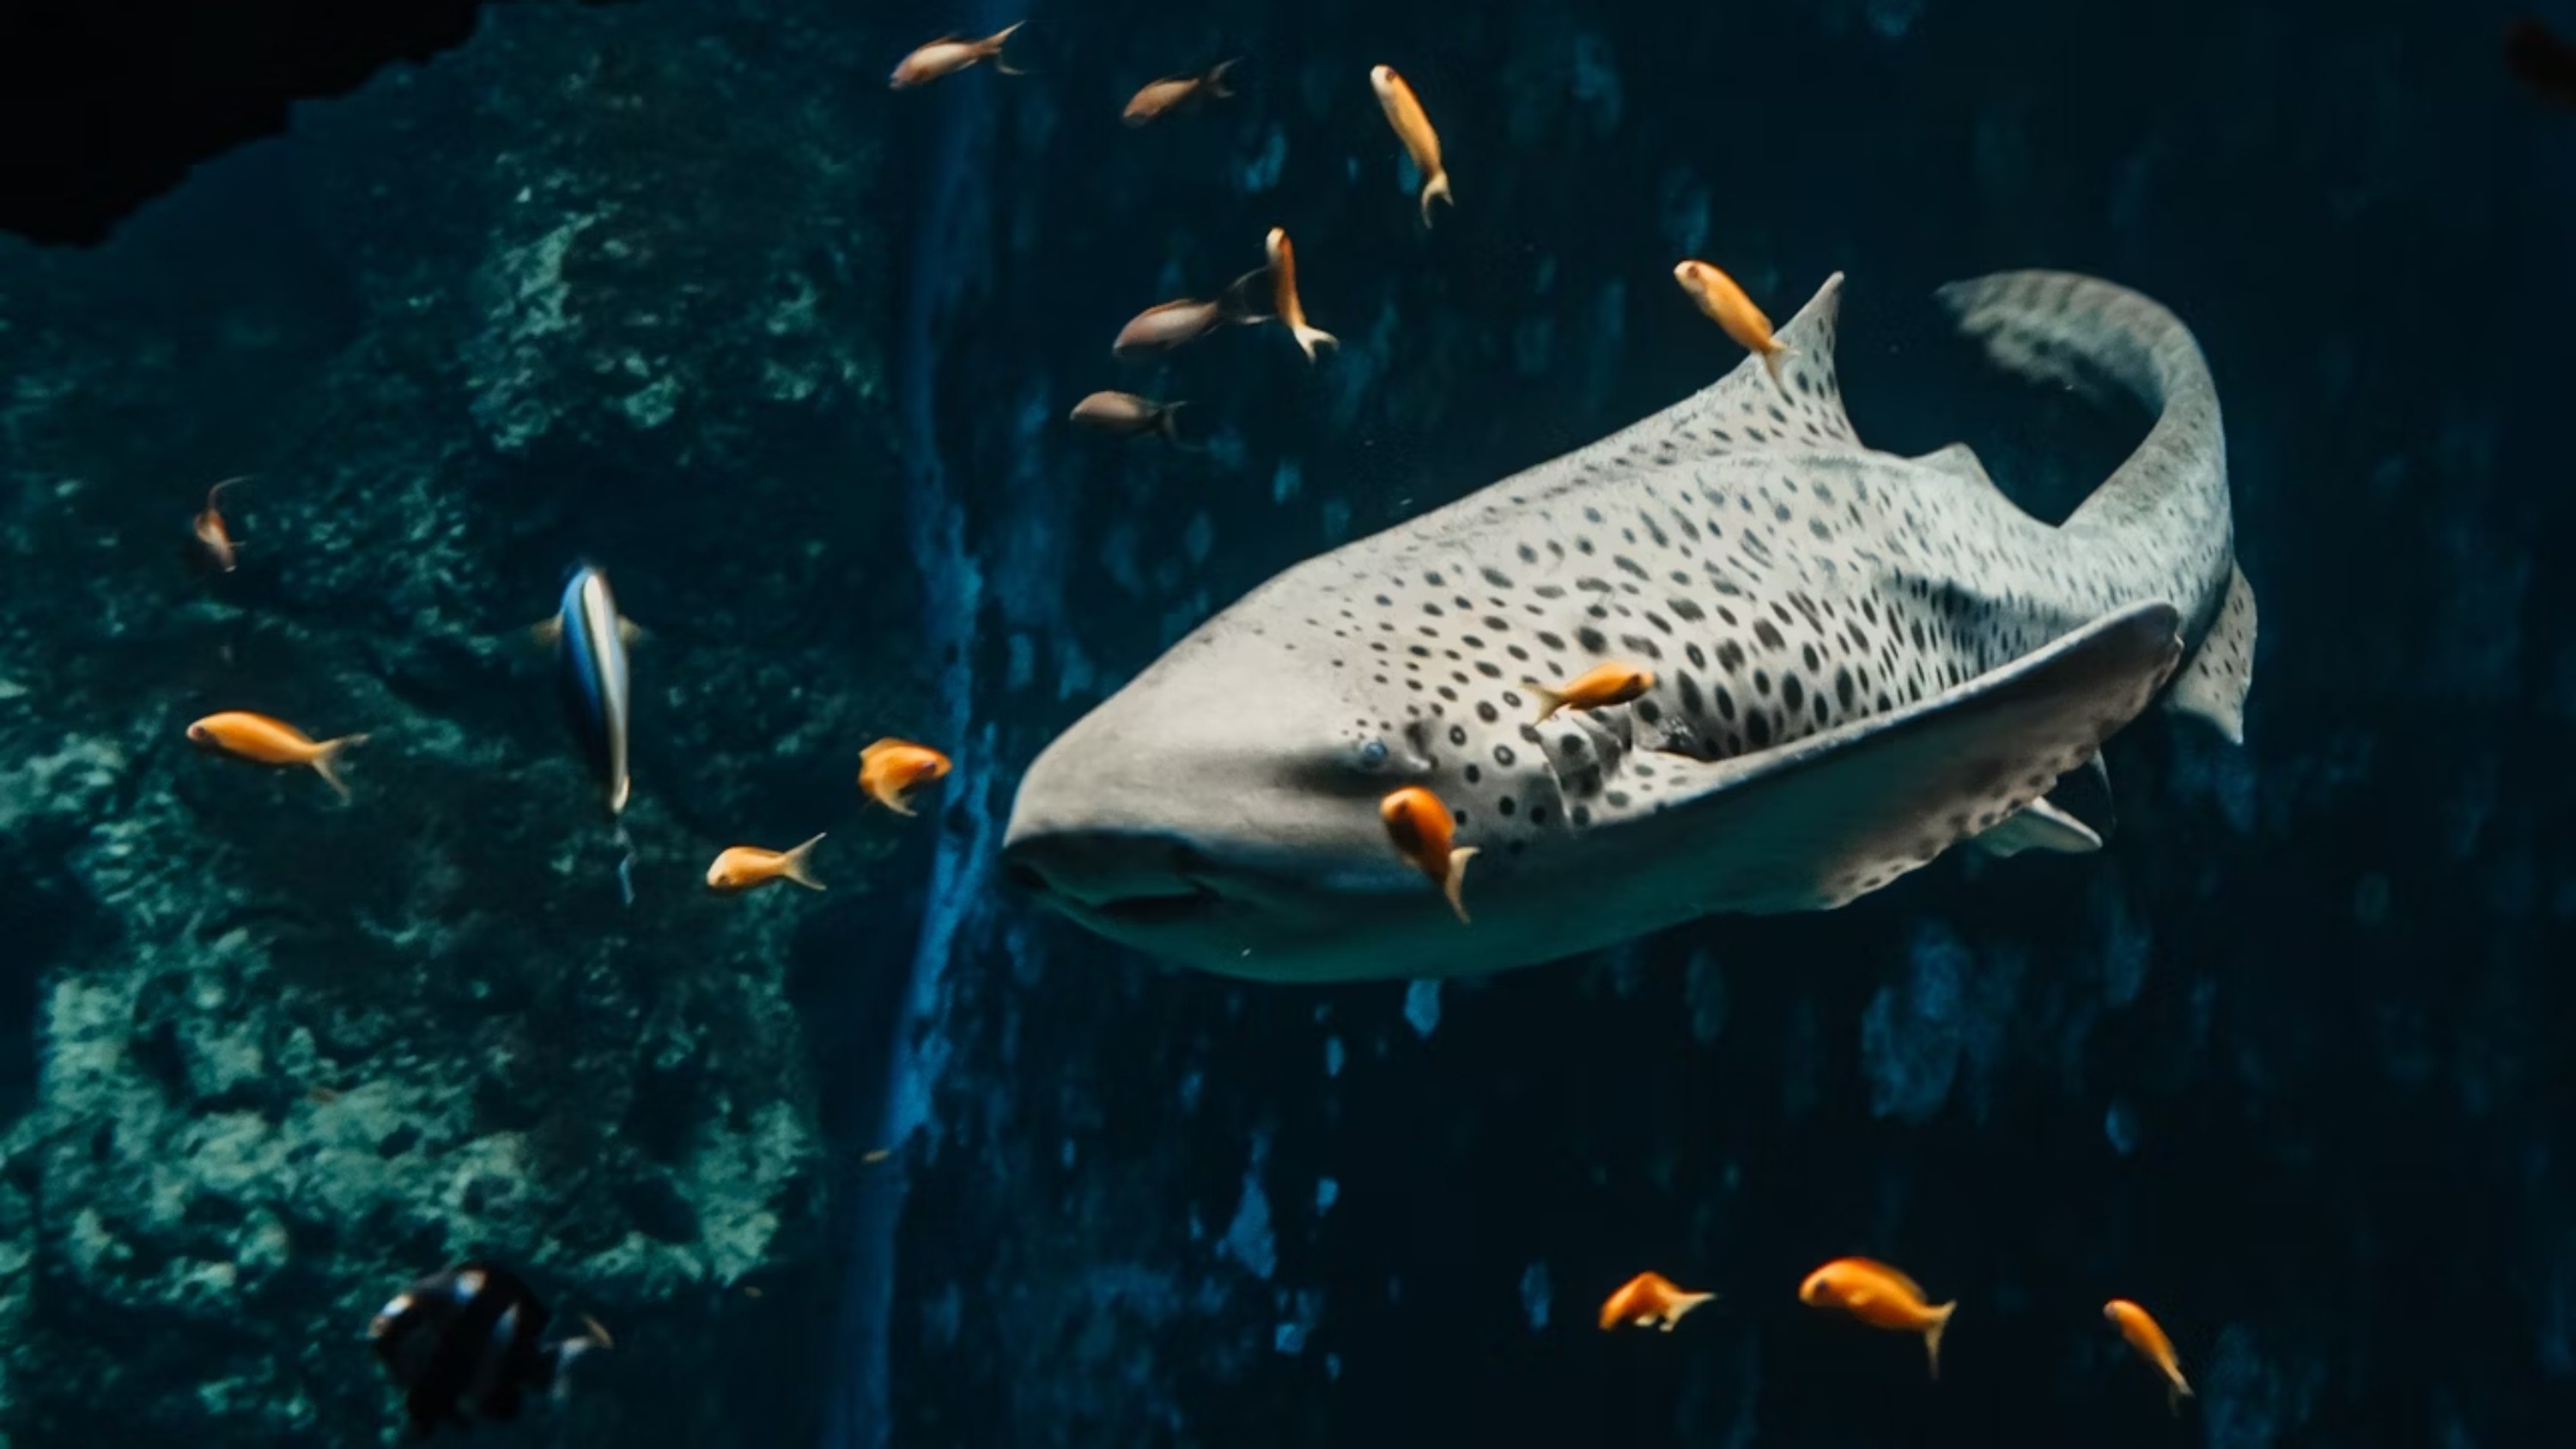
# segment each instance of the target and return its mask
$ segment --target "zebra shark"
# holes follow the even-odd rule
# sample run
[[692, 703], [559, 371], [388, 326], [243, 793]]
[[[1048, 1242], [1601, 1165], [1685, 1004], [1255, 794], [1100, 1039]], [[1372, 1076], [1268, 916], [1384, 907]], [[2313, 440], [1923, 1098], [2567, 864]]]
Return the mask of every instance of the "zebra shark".
[[[2240, 742], [2257, 625], [2252, 591], [2236, 564], [2219, 404], [2200, 346], [2164, 306], [2111, 283], [2072, 274], [2018, 271], [1948, 286], [1940, 297], [1993, 361], [2029, 379], [2131, 393], [2157, 414], [2138, 448], [2060, 525], [2021, 511], [1960, 443], [1911, 459], [1865, 448], [1844, 413], [1833, 357], [1839, 272], [1778, 335], [1790, 348], [1775, 378], [1752, 356], [1715, 384], [1632, 426], [1406, 523], [1295, 565], [1207, 621], [1050, 744], [1020, 782], [1003, 848], [1007, 876], [1098, 934], [1191, 966], [1248, 978], [1296, 982], [1474, 973], [1560, 958], [1716, 912], [1797, 912], [1847, 904], [1969, 840], [1996, 851], [2098, 849], [2099, 835], [2047, 796], [2158, 696]], [[1390, 846], [1377, 803], [1405, 784], [1433, 790], [1477, 855], [1464, 881], [1469, 925]], [[1615, 659], [1653, 671], [1652, 689], [1628, 702], [1539, 720], [1541, 686]]]

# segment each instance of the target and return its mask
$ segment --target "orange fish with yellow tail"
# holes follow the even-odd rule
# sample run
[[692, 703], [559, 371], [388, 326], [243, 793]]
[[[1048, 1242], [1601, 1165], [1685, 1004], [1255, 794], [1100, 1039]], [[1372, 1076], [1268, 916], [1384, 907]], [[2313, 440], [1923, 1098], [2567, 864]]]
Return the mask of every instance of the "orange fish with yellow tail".
[[1391, 67], [1380, 64], [1370, 71], [1371, 86], [1392, 128], [1424, 179], [1419, 198], [1422, 220], [1427, 228], [1432, 224], [1432, 203], [1436, 200], [1455, 206], [1449, 178], [1443, 166], [1440, 140], [1411, 86]]
[[1894, 1267], [1870, 1259], [1850, 1257], [1833, 1260], [1815, 1270], [1803, 1282], [1798, 1293], [1802, 1302], [1812, 1307], [1841, 1310], [1870, 1327], [1921, 1334], [1926, 1349], [1931, 1378], [1938, 1381], [1940, 1345], [1957, 1303], [1931, 1304], [1918, 1284]]
[[1240, 57], [1220, 62], [1203, 73], [1169, 77], [1152, 82], [1141, 88], [1128, 102], [1122, 115], [1123, 124], [1131, 128], [1140, 127], [1194, 100], [1231, 98], [1235, 94], [1226, 81], [1228, 72], [1241, 61]]
[[1025, 73], [1009, 65], [1001, 56], [1007, 39], [1026, 22], [1017, 22], [980, 41], [951, 34], [918, 47], [901, 61], [890, 76], [890, 88], [898, 90], [913, 88], [961, 71], [990, 58], [999, 72], [1016, 76]]
[[1642, 1272], [1611, 1293], [1601, 1307], [1598, 1326], [1606, 1332], [1620, 1326], [1655, 1327], [1669, 1333], [1686, 1313], [1715, 1299], [1715, 1293], [1685, 1291], [1657, 1272]]
[[1462, 896], [1464, 872], [1478, 848], [1455, 845], [1453, 816], [1430, 790], [1420, 786], [1405, 786], [1382, 798], [1380, 812], [1388, 834], [1399, 856], [1439, 886], [1461, 923], [1470, 921]]
[[1338, 338], [1309, 324], [1298, 291], [1293, 248], [1284, 228], [1273, 227], [1267, 235], [1266, 248], [1273, 289], [1273, 310], [1278, 319], [1287, 326], [1310, 363], [1315, 362], [1318, 347], [1338, 347]]
[[228, 573], [236, 569], [238, 545], [231, 535], [219, 506], [220, 497], [227, 488], [248, 480], [250, 474], [220, 480], [210, 487], [203, 510], [192, 520], [192, 531], [210, 560], [220, 571]]
[[818, 892], [827, 888], [809, 872], [810, 853], [826, 836], [820, 834], [783, 852], [748, 846], [733, 846], [721, 852], [706, 872], [707, 889], [720, 894], [740, 894], [784, 879]]
[[1536, 721], [1545, 722], [1562, 709], [1590, 710], [1631, 702], [1652, 690], [1657, 680], [1652, 671], [1621, 662], [1604, 662], [1563, 686], [1551, 688], [1530, 683], [1525, 686], [1541, 700], [1542, 707]]
[[1740, 285], [1723, 270], [1702, 260], [1684, 260], [1673, 269], [1677, 282], [1703, 313], [1717, 323], [1731, 339], [1760, 357], [1775, 383], [1780, 382], [1779, 363], [1794, 350], [1779, 341], [1767, 316], [1756, 306]]
[[2170, 1339], [2155, 1318], [2145, 1308], [2130, 1300], [2116, 1298], [2106, 1303], [2103, 1310], [2105, 1319], [2116, 1327], [2128, 1344], [2166, 1379], [2169, 1411], [2178, 1416], [2182, 1399], [2195, 1396], [2180, 1368], [2177, 1355]]
[[943, 778], [952, 770], [950, 758], [935, 749], [902, 740], [888, 738], [877, 740], [862, 750], [858, 783], [870, 798], [898, 814], [912, 817], [916, 812], [906, 803], [911, 792]]
[[196, 746], [261, 764], [311, 767], [346, 801], [352, 794], [333, 766], [338, 756], [349, 748], [366, 742], [368, 735], [355, 734], [317, 742], [293, 726], [261, 714], [231, 710], [202, 718], [187, 726], [186, 737]]

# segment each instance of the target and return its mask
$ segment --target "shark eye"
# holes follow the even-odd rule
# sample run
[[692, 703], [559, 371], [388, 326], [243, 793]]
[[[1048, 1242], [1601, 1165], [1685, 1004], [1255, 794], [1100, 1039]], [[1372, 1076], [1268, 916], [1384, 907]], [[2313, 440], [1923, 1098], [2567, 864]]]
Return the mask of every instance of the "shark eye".
[[1356, 759], [1361, 768], [1371, 771], [1382, 769], [1387, 762], [1389, 755], [1388, 748], [1383, 740], [1371, 738], [1362, 743], [1356, 751]]

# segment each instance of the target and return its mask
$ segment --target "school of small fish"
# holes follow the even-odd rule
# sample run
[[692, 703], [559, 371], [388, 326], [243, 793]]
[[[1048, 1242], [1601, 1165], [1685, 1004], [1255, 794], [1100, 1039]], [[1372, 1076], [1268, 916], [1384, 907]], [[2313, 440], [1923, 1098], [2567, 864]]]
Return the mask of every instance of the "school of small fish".
[[[498, 1265], [476, 1259], [421, 1278], [389, 1300], [367, 1334], [404, 1401], [411, 1433], [515, 1417], [527, 1393], [562, 1394], [567, 1367], [580, 1355], [612, 1346], [607, 1330], [585, 1316], [583, 1333], [545, 1341], [549, 1310], [524, 1281]], [[530, 631], [551, 652], [564, 714], [612, 823], [631, 800], [628, 745], [634, 701], [628, 651], [644, 634], [620, 612], [604, 572], [585, 562], [569, 571], [555, 614]], [[1120, 359], [1170, 352], [1224, 328], [1278, 322], [1311, 366], [1339, 340], [1307, 319], [1289, 231], [1274, 225], [1263, 240], [1264, 262], [1207, 298], [1184, 297], [1149, 306], [1121, 328], [1111, 350]], [[1845, 1256], [1816, 1267], [1797, 1287], [1798, 1301], [1877, 1329], [1918, 1336], [1935, 1380], [1956, 1302], [1935, 1303], [1907, 1274], [1873, 1259]], [[346, 803], [353, 798], [340, 759], [370, 737], [359, 732], [318, 740], [283, 719], [229, 709], [194, 720], [184, 731], [190, 744], [246, 763], [310, 769]], [[1408, 785], [1379, 802], [1390, 849], [1442, 893], [1462, 926], [1472, 923], [1464, 886], [1476, 848], [1456, 843], [1454, 817], [1431, 790]], [[1457, 206], [1440, 136], [1412, 84], [1383, 63], [1366, 71], [1371, 92], [1420, 181], [1416, 201], [1423, 226], [1433, 226], [1435, 204]], [[1761, 358], [1776, 382], [1786, 349], [1746, 290], [1716, 264], [1689, 257], [1672, 269], [1683, 295], [1738, 345]], [[861, 748], [856, 782], [865, 801], [908, 818], [919, 794], [948, 776], [952, 761], [934, 747], [883, 737]], [[734, 897], [784, 882], [824, 892], [811, 860], [825, 832], [783, 849], [738, 844], [721, 850], [703, 873], [707, 892]], [[1004, 54], [1023, 21], [979, 39], [947, 34], [906, 54], [889, 77], [892, 90], [911, 90], [984, 64], [1006, 76], [1026, 74]], [[1534, 721], [1633, 702], [1655, 687], [1656, 674], [1637, 663], [1608, 661], [1569, 681], [1524, 681], [1539, 706]], [[1598, 1311], [1599, 1328], [1675, 1330], [1686, 1316], [1718, 1299], [1647, 1270], [1612, 1290]], [[1123, 124], [1139, 128], [1232, 98], [1238, 57], [1145, 83], [1124, 106]], [[1154, 437], [1185, 448], [1177, 419], [1186, 403], [1103, 389], [1081, 398], [1069, 421], [1114, 438]], [[2166, 1330], [2136, 1301], [2113, 1298], [2103, 1318], [2161, 1380], [2174, 1410], [2193, 1393]], [[2553, 102], [2576, 97], [2576, 51], [2527, 21], [2509, 39], [2516, 74]], [[190, 527], [209, 567], [227, 575], [238, 569], [241, 546], [220, 506], [243, 476], [213, 483]], [[631, 904], [634, 847], [619, 823], [620, 881]], [[878, 1164], [891, 1154], [881, 1147], [863, 1159]]]

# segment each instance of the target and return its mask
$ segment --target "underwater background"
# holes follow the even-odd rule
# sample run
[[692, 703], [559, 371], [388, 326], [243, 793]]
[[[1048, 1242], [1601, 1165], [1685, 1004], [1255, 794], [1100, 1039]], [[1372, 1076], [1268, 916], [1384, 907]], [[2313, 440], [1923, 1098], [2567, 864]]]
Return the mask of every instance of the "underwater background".
[[[88, 247], [0, 239], [0, 1435], [19, 1446], [390, 1444], [400, 1416], [365, 1345], [366, 1316], [411, 1277], [486, 1252], [617, 1333], [569, 1398], [496, 1442], [652, 1445], [2512, 1445], [2560, 1442], [2576, 1412], [2576, 788], [2566, 326], [2576, 299], [2576, 120], [2519, 90], [2498, 54], [2511, 9], [2484, 4], [1830, 0], [1804, 5], [1057, 3], [1027, 12], [1013, 62], [890, 93], [886, 71], [920, 41], [1023, 19], [986, 2], [490, 4], [461, 44], [296, 109], [288, 135], [229, 151]], [[2107, 750], [2120, 827], [2097, 856], [1945, 860], [1832, 914], [1707, 920], [1584, 960], [1443, 983], [1268, 987], [1164, 968], [1032, 910], [993, 859], [1016, 777], [1043, 744], [1203, 618], [1280, 569], [1589, 441], [1707, 384], [1741, 357], [1669, 282], [1680, 256], [1719, 259], [1778, 318], [1845, 270], [1840, 370], [1860, 436], [1905, 455], [1965, 439], [2025, 506], [2057, 518], [2127, 454], [2146, 419], [2012, 383], [1947, 333], [1931, 288], [1999, 268], [2065, 266], [2134, 286], [2175, 309], [2208, 353], [2225, 410], [2240, 559], [2263, 608], [2245, 748], [2152, 711]], [[635, 897], [526, 633], [578, 558], [604, 565], [636, 620]], [[1296, 233], [1306, 307], [1344, 346], [1310, 368], [1276, 328], [1230, 330], [1150, 366], [1110, 358], [1122, 320], [1255, 267], [1270, 225]], [[1841, 1252], [1888, 1257], [1961, 1306], [1933, 1385], [1914, 1346], [1801, 1308], [1798, 1278]], [[235, 707], [374, 738], [348, 758], [349, 807], [304, 774], [223, 768], [186, 746], [188, 720]], [[1459, 203], [1426, 232], [1366, 73], [1403, 69], [1439, 122]], [[826, 894], [713, 899], [698, 880], [716, 849], [824, 832]], [[888, 733], [938, 745], [958, 768], [918, 821], [861, 809], [855, 751]], [[1186, 399], [1191, 452], [1075, 432], [1065, 411], [1099, 387]], [[1601, 1295], [1647, 1266], [1723, 1296], [1670, 1335], [1599, 1333]], [[2114, 1294], [2154, 1304], [2200, 1393], [2179, 1418], [2097, 1314]], [[1242, 54], [1237, 97], [1130, 131], [1118, 109], [1140, 83]], [[234, 473], [239, 571], [210, 574], [185, 532], [209, 482]]]

